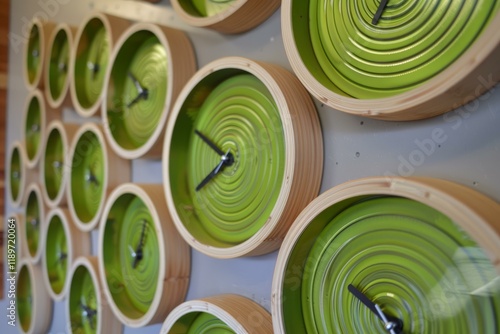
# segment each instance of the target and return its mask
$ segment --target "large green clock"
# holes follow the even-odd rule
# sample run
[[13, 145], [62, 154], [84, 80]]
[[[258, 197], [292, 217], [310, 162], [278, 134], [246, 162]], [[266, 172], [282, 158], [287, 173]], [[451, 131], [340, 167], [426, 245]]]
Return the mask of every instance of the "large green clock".
[[237, 57], [229, 57], [214, 61], [198, 71], [183, 90], [172, 111], [165, 135], [163, 176], [168, 207], [181, 234], [194, 248], [211, 256], [224, 258], [267, 253], [278, 247], [289, 225], [304, 206], [317, 195], [321, 177], [323, 156], [321, 131], [317, 114], [311, 100], [296, 78], [289, 72], [277, 66]]
[[273, 312], [276, 316], [275, 332], [292, 333], [497, 333], [500, 327], [499, 317], [500, 297], [499, 283], [500, 226], [497, 218], [500, 212], [500, 204], [469, 188], [449, 181], [426, 178], [395, 178], [374, 177], [346, 182], [317, 197], [300, 215], [290, 230], [278, 256], [273, 283]]
[[352, 0], [285, 0], [282, 9], [282, 29], [285, 48], [292, 67], [312, 94], [323, 103], [335, 109], [358, 115], [390, 120], [411, 120], [433, 116], [453, 109], [482, 94], [500, 79], [500, 67], [497, 61], [500, 55], [500, 37], [497, 32], [500, 27], [499, 2], [494, 0], [467, 1], [455, 0], [402, 1], [396, 0]]

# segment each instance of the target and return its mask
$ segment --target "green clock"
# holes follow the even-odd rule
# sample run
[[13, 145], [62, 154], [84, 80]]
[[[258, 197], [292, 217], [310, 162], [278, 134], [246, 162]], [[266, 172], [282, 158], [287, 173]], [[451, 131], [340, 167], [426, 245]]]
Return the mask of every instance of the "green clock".
[[277, 249], [288, 227], [302, 208], [317, 195], [321, 178], [323, 154], [321, 132], [316, 111], [308, 95], [295, 77], [289, 72], [277, 66], [238, 57], [227, 57], [214, 61], [197, 72], [184, 88], [173, 109], [166, 129], [163, 160], [163, 177], [167, 202], [175, 223], [181, 234], [191, 246], [208, 255], [223, 258], [262, 254]]
[[17, 325], [22, 333], [46, 333], [49, 329], [52, 316], [53, 305], [41, 279], [36, 279], [41, 276], [41, 268], [33, 264], [26, 260], [21, 260], [18, 265], [16, 284], [16, 303]]
[[36, 183], [31, 183], [27, 188], [25, 202], [24, 201], [25, 219], [25, 238], [30, 259], [33, 263], [37, 263], [41, 258], [44, 246], [44, 235], [45, 207], [39, 185]]
[[500, 55], [500, 38], [497, 32], [500, 26], [499, 1], [485, 0], [477, 2], [451, 1], [370, 1], [285, 0], [282, 7], [282, 29], [285, 48], [292, 67], [309, 91], [321, 102], [335, 109], [358, 115], [389, 120], [411, 120], [429, 117], [451, 110], [477, 97], [495, 84], [500, 78], [500, 68], [496, 60]]
[[97, 257], [93, 256], [76, 258], [71, 268], [70, 275], [70, 285], [66, 302], [66, 315], [68, 320], [68, 333], [121, 333], [123, 326], [113, 314], [108, 304], [103, 295], [99, 279], [99, 270]]
[[104, 202], [109, 190], [113, 188], [122, 182], [130, 180], [130, 163], [113, 154], [102, 133], [102, 127], [94, 123], [86, 123], [81, 125], [74, 137], [70, 151], [71, 170], [67, 190], [68, 204], [72, 218], [80, 229], [84, 231], [89, 231], [95, 228], [99, 221], [102, 210], [104, 206]]
[[44, 87], [45, 68], [45, 64], [47, 61], [49, 51], [48, 42], [51, 34], [55, 26], [54, 22], [46, 21], [42, 21], [38, 19], [33, 19], [29, 27], [29, 35], [27, 36], [27, 40], [25, 44], [23, 65], [25, 83], [28, 89], [31, 90]]
[[257, 26], [268, 18], [280, 7], [280, 0], [182, 0], [172, 0], [171, 4], [176, 13], [187, 23], [193, 26], [209, 28], [224, 33], [232, 34], [245, 32]]
[[498, 257], [500, 253], [500, 226], [497, 219], [500, 209], [498, 203], [464, 186], [444, 180], [425, 178], [395, 178], [373, 177], [348, 182], [333, 188], [318, 197], [300, 215], [290, 230], [278, 256], [273, 283], [273, 314], [277, 314], [274, 326], [275, 332], [332, 333], [438, 333], [462, 332], [493, 333], [498, 332], [500, 296]]
[[42, 94], [38, 89], [32, 92], [28, 98], [26, 109], [25, 108], [24, 126], [23, 130], [25, 146], [27, 157], [27, 164], [29, 168], [35, 167], [40, 159], [42, 144], [45, 132], [46, 118], [45, 101]]
[[176, 307], [166, 318], [160, 331], [161, 334], [174, 333], [183, 334], [206, 333], [234, 334], [239, 333], [247, 333], [251, 334], [266, 333], [273, 334], [271, 315], [260, 305], [252, 300], [242, 296], [233, 294], [224, 294], [209, 297], [198, 300], [187, 301]]
[[182, 87], [195, 72], [195, 58], [190, 41], [182, 31], [152, 24], [136, 23], [124, 32], [116, 44], [116, 50], [111, 57], [111, 66], [110, 73], [105, 84], [106, 89], [102, 116], [106, 135], [115, 152], [125, 158], [132, 159], [144, 156], [161, 158], [164, 128], [170, 109]]
[[24, 146], [19, 141], [15, 141], [10, 147], [9, 160], [7, 167], [7, 173], [8, 177], [6, 178], [7, 182], [8, 196], [10, 203], [15, 207], [19, 207], [24, 198], [25, 186], [33, 181], [34, 181], [33, 172], [28, 171], [26, 164], [27, 159]]
[[116, 317], [124, 324], [131, 327], [141, 327], [163, 321], [170, 311], [183, 301], [188, 288], [190, 268], [190, 251], [188, 245], [180, 238], [165, 206], [162, 185], [146, 185], [126, 183], [116, 188], [109, 196], [103, 214], [99, 232], [99, 270], [104, 292]]

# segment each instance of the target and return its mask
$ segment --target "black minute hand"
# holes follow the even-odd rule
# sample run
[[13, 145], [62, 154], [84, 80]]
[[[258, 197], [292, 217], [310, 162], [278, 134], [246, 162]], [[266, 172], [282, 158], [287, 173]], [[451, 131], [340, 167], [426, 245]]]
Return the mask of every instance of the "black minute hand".
[[218, 154], [222, 157], [225, 153], [214, 143], [199, 131], [195, 129], [195, 133], [209, 146]]
[[378, 22], [388, 2], [388, 0], [381, 0], [378, 8], [372, 20], [372, 24], [376, 25]]

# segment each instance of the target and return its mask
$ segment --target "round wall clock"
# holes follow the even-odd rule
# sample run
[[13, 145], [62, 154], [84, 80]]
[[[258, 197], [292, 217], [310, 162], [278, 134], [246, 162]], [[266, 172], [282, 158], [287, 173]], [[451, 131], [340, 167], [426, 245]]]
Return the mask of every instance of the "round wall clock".
[[188, 288], [190, 271], [190, 248], [179, 235], [171, 220], [168, 209], [164, 206], [165, 201], [162, 185], [123, 184], [115, 189], [110, 195], [103, 213], [99, 231], [98, 256], [101, 281], [106, 296], [115, 315], [126, 325], [132, 327], [140, 327], [163, 321], [170, 311], [184, 300]]
[[40, 259], [44, 248], [44, 234], [45, 232], [44, 225], [46, 209], [38, 183], [31, 183], [26, 190], [26, 197], [24, 202], [25, 218], [25, 238], [29, 255], [29, 257], [33, 263], [37, 263]]
[[182, 31], [152, 24], [137, 23], [124, 32], [116, 44], [115, 50], [111, 57], [111, 66], [105, 82], [106, 91], [103, 100], [103, 110], [102, 115], [105, 133], [111, 145], [117, 154], [125, 158], [132, 159], [144, 156], [156, 158], [161, 157], [162, 151], [164, 128], [171, 106], [180, 91], [189, 78], [194, 74], [196, 68], [195, 57], [189, 38]]
[[83, 234], [68, 217], [69, 213], [67, 209], [56, 208], [49, 212], [46, 219], [47, 223], [45, 237], [45, 245], [42, 260], [42, 269], [46, 288], [53, 300], [60, 301], [66, 297], [70, 282], [69, 270], [75, 258], [90, 253], [90, 239], [88, 234]]
[[67, 189], [68, 203], [72, 219], [82, 231], [89, 231], [95, 228], [99, 221], [106, 197], [114, 187], [130, 179], [130, 162], [119, 157], [112, 151], [102, 133], [102, 127], [94, 123], [84, 123], [78, 130], [74, 137], [70, 151], [71, 171]]
[[213, 257], [226, 258], [267, 253], [278, 248], [288, 228], [298, 214], [318, 193], [322, 174], [323, 158], [323, 147], [321, 130], [317, 113], [308, 94], [293, 74], [278, 66], [237, 57], [227, 57], [214, 61], [197, 72], [184, 88], [175, 104], [166, 129], [163, 159], [163, 175], [167, 204], [177, 228], [188, 243], [198, 250]]
[[89, 257], [78, 257], [74, 262], [71, 268], [70, 275], [70, 284], [66, 306], [66, 316], [68, 320], [68, 333], [122, 333], [122, 325], [114, 315], [109, 306], [102, 293], [102, 287], [99, 280], [99, 270], [97, 257], [91, 256]]
[[41, 279], [37, 279], [42, 275], [40, 267], [32, 264], [25, 260], [21, 260], [18, 265], [16, 285], [16, 305], [17, 321], [18, 327], [22, 333], [45, 333], [48, 331], [52, 317], [53, 304], [47, 292]]
[[282, 5], [282, 30], [286, 52], [293, 69], [306, 87], [319, 100], [332, 108], [357, 115], [388, 120], [412, 120], [426, 118], [454, 109], [478, 97], [500, 80], [500, 67], [497, 60], [500, 56], [500, 15], [498, 15], [499, 1], [482, 0], [478, 2], [448, 1], [370, 1], [285, 0]]
[[25, 191], [26, 185], [37, 180], [37, 174], [35, 170], [29, 169], [27, 167], [27, 158], [24, 146], [18, 140], [12, 143], [8, 157], [9, 161], [7, 165], [7, 175], [6, 179], [7, 183], [7, 191], [9, 200], [13, 207], [19, 207], [25, 196]]
[[252, 300], [245, 297], [233, 294], [225, 294], [208, 297], [198, 300], [187, 301], [176, 307], [166, 318], [160, 331], [161, 334], [174, 333], [182, 334], [195, 333], [223, 333], [256, 334], [273, 333], [272, 322], [271, 315], [260, 305]]
[[232, 34], [245, 32], [257, 26], [268, 18], [280, 7], [280, 0], [172, 0], [171, 3], [173, 8], [180, 18], [192, 26], [208, 28], [224, 33]]
[[45, 70], [45, 66], [44, 65], [49, 57], [49, 40], [52, 32], [56, 24], [49, 21], [42, 21], [38, 19], [33, 19], [29, 29], [29, 35], [26, 42], [23, 56], [24, 62], [23, 71], [24, 69], [24, 80], [28, 90], [32, 90], [38, 87], [43, 89], [44, 85]]
[[43, 158], [40, 165], [41, 185], [45, 201], [49, 207], [65, 206], [67, 203], [66, 189], [70, 173], [69, 167], [71, 163], [69, 152], [69, 146], [78, 129], [78, 125], [74, 124], [66, 124], [56, 120], [51, 122], [47, 128], [47, 137], [44, 143]]
[[61, 106], [71, 106], [71, 100], [69, 92], [70, 76], [69, 65], [70, 61], [71, 51], [74, 47], [74, 36], [76, 32], [76, 28], [64, 23], [60, 23], [53, 30], [48, 44], [49, 48], [49, 56], [45, 66], [45, 73], [44, 82], [46, 100], [52, 108], [57, 108]]
[[24, 136], [24, 140], [27, 157], [28, 158], [26, 162], [29, 168], [34, 168], [38, 163], [42, 154], [42, 148], [46, 133], [46, 125], [53, 119], [59, 116], [60, 114], [46, 104], [42, 92], [39, 90], [34, 90], [28, 97], [25, 109], [24, 119], [22, 132]]
[[272, 291], [272, 308], [275, 332], [332, 333], [496, 333], [500, 327], [498, 312], [500, 306], [499, 267], [500, 243], [499, 204], [474, 190], [449, 181], [427, 178], [395, 178], [373, 177], [348, 182], [333, 188], [318, 197], [303, 211], [291, 228], [278, 255]]
[[70, 88], [73, 105], [77, 113], [83, 117], [90, 117], [94, 115], [100, 106], [103, 93], [104, 81], [105, 76], [114, 44], [125, 29], [130, 25], [130, 21], [112, 15], [96, 12], [84, 19], [76, 34], [74, 55], [70, 60], [71, 79], [70, 84]]

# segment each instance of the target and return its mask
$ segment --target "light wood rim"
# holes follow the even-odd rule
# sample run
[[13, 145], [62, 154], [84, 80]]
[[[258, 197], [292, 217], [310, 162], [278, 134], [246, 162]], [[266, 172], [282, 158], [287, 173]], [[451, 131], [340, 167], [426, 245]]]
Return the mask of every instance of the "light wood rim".
[[[101, 220], [99, 229], [98, 258], [101, 284], [112, 311], [119, 320], [125, 325], [136, 328], [146, 326], [163, 321], [172, 309], [183, 302], [188, 290], [191, 260], [189, 247], [179, 235], [171, 220], [170, 214], [165, 204], [165, 200], [162, 186], [157, 184], [139, 184], [127, 183], [119, 186], [109, 195]], [[149, 309], [143, 316], [137, 319], [129, 318], [121, 312], [110, 293], [106, 280], [106, 272], [104, 267], [103, 254], [104, 231], [108, 214], [112, 206], [118, 198], [125, 194], [134, 194], [143, 201], [152, 216], [159, 242], [159, 268], [158, 283], [156, 293]]]
[[[136, 23], [128, 28], [119, 38], [113, 51], [110, 64], [107, 69], [104, 84], [104, 93], [101, 114], [104, 127], [104, 132], [114, 152], [120, 156], [127, 159], [135, 159], [140, 157], [153, 158], [161, 158], [164, 138], [164, 129], [172, 106], [179, 93], [185, 84], [195, 72], [196, 68], [196, 61], [194, 52], [190, 40], [184, 32], [179, 30], [150, 23]], [[117, 143], [111, 133], [107, 116], [107, 88], [109, 84], [111, 71], [115, 60], [121, 48], [131, 35], [140, 31], [148, 31], [153, 33], [157, 37], [167, 54], [168, 66], [167, 86], [166, 99], [161, 116], [154, 132], [149, 140], [139, 148], [130, 150], [122, 147]]]
[[271, 314], [260, 305], [252, 300], [242, 296], [234, 294], [223, 294], [208, 297], [197, 300], [186, 301], [174, 309], [165, 320], [159, 333], [166, 334], [180, 334], [185, 332], [175, 328], [176, 322], [183, 316], [190, 313], [208, 313], [214, 315], [228, 325], [231, 329], [240, 334], [252, 334], [273, 333]]
[[[8, 158], [9, 160], [6, 169], [6, 183], [8, 196], [9, 200], [13, 207], [17, 208], [20, 207], [25, 197], [26, 185], [38, 180], [38, 173], [36, 169], [29, 169], [27, 165], [27, 157], [24, 145], [19, 141], [14, 141], [10, 147]], [[18, 199], [14, 199], [10, 189], [11, 189], [11, 182], [10, 178], [12, 157], [13, 153], [17, 148], [20, 158], [21, 177], [20, 178], [19, 192], [17, 198]]]
[[285, 301], [282, 297], [282, 285], [284, 281], [288, 258], [301, 236], [315, 218], [326, 209], [339, 202], [361, 196], [386, 195], [407, 198], [424, 204], [437, 210], [447, 216], [472, 237], [485, 252], [498, 273], [500, 273], [500, 220], [500, 204], [488, 197], [468, 187], [449, 181], [440, 179], [419, 177], [404, 178], [398, 177], [383, 177], [379, 176], [360, 179], [346, 182], [331, 189], [322, 194], [303, 210], [291, 228], [279, 252], [274, 273], [272, 288], [272, 312], [274, 319], [274, 330], [278, 333], [284, 333], [283, 322], [282, 306]]
[[[182, 237], [194, 248], [203, 253], [216, 258], [230, 258], [259, 255], [271, 252], [277, 249], [280, 245], [294, 219], [307, 204], [318, 195], [321, 181], [323, 166], [323, 146], [322, 133], [318, 115], [314, 105], [307, 92], [293, 74], [277, 65], [255, 61], [240, 57], [227, 57], [216, 60], [199, 70], [185, 86], [174, 106], [166, 129], [165, 142], [163, 149], [163, 180], [165, 189], [167, 204], [172, 214], [173, 220]], [[205, 244], [196, 239], [185, 227], [176, 209], [170, 186], [169, 165], [170, 148], [176, 119], [189, 93], [197, 86], [200, 81], [214, 72], [225, 69], [239, 69], [252, 74], [262, 81], [271, 93], [278, 107], [283, 126], [286, 159], [282, 186], [276, 204], [264, 226], [249, 239], [233, 247], [223, 248]]]
[[500, 80], [500, 67], [498, 61], [500, 57], [500, 36], [497, 32], [500, 28], [500, 12], [496, 15], [471, 47], [456, 61], [440, 73], [422, 85], [412, 90], [395, 96], [378, 99], [357, 99], [337, 94], [323, 86], [309, 71], [300, 56], [298, 50], [305, 45], [297, 45], [293, 35], [291, 15], [292, 0], [283, 1], [281, 14], [283, 39], [286, 53], [293, 69], [301, 81], [313, 96], [326, 105], [337, 110], [356, 115], [372, 118], [394, 121], [405, 121], [422, 119], [435, 116], [457, 108], [471, 101], [484, 93]]
[[[39, 211], [39, 236], [38, 247], [35, 255], [31, 255], [27, 243], [26, 230], [24, 227], [24, 236], [26, 243], [27, 256], [31, 261], [31, 263], [36, 264], [40, 262], [45, 245], [45, 224], [46, 226], [45, 213], [47, 212], [47, 208], [43, 200], [42, 193], [39, 184], [35, 182], [33, 182], [28, 185], [23, 202], [23, 206], [25, 210], [26, 210], [29, 197], [32, 191], [36, 195], [38, 203]], [[27, 217], [25, 213], [25, 226], [27, 222]]]
[[192, 15], [184, 10], [180, 3], [180, 0], [171, 0], [171, 4], [174, 10], [183, 21], [192, 26], [212, 29], [222, 33], [231, 34], [241, 33], [249, 30], [257, 26], [271, 16], [280, 6], [280, 0], [235, 0], [233, 6], [227, 10], [212, 16], [204, 17]]

